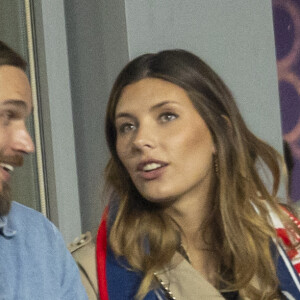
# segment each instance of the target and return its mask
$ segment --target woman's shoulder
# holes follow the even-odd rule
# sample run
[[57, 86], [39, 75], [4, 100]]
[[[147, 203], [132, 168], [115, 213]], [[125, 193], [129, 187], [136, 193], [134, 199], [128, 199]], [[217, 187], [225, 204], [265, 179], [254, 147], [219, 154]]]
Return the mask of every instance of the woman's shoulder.
[[94, 240], [92, 236], [91, 232], [87, 232], [74, 240], [68, 247], [68, 248], [77, 264], [80, 272], [81, 279], [90, 300], [99, 299], [98, 292], [97, 274], [96, 265], [96, 249]]

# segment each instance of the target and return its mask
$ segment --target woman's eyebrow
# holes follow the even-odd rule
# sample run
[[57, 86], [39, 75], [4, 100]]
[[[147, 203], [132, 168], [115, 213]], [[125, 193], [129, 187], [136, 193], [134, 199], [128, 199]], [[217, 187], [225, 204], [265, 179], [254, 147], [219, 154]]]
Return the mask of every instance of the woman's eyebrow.
[[130, 118], [134, 118], [132, 114], [123, 112], [116, 114], [115, 119], [122, 118], [122, 117], [127, 118], [125, 117]]
[[151, 111], [155, 110], [163, 106], [170, 104], [178, 104], [178, 102], [170, 100], [165, 100], [167, 101], [163, 101], [156, 104], [150, 108]]
[[[165, 100], [167, 101], [163, 101], [158, 103], [154, 105], [150, 108], [150, 111], [152, 111], [169, 104], [178, 104], [178, 102], [170, 100]], [[135, 117], [131, 114], [126, 112], [121, 112], [116, 114], [115, 119], [122, 118], [122, 117], [127, 118], [125, 117], [129, 118], [133, 118]]]

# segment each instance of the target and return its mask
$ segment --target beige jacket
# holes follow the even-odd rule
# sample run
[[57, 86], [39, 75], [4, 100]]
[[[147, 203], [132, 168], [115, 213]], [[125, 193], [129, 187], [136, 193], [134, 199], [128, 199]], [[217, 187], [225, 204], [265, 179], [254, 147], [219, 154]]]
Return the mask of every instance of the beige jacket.
[[[179, 259], [182, 261], [173, 268], [164, 269], [156, 274], [157, 279], [168, 286], [176, 300], [199, 300], [204, 299], [217, 300], [224, 299], [216, 289], [209, 283], [183, 259]], [[82, 282], [88, 294], [89, 300], [98, 300], [99, 298], [96, 265], [96, 257], [95, 244], [89, 231], [88, 233], [82, 235], [71, 244], [68, 247], [78, 265], [80, 272]], [[181, 254], [177, 254], [172, 260], [173, 262], [179, 258]]]
[[89, 300], [99, 300], [98, 289], [97, 275], [96, 264], [96, 252], [95, 245], [94, 241], [90, 232], [86, 232], [88, 233], [83, 234], [78, 238], [74, 242], [68, 246], [68, 248], [77, 264], [78, 265], [82, 282], [86, 290]]
[[173, 297], [177, 300], [220, 300], [224, 298], [215, 287], [214, 287], [197, 271], [178, 253], [176, 253], [171, 261], [170, 267], [164, 269], [156, 273], [156, 276], [161, 284], [162, 287], [168, 287], [164, 290], [170, 291]]

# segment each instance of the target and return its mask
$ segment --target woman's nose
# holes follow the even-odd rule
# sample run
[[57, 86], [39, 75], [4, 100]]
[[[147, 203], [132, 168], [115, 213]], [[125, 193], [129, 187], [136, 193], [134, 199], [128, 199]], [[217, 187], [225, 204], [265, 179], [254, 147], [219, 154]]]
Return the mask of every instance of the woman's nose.
[[155, 141], [156, 139], [150, 126], [139, 126], [139, 127], [134, 137], [133, 144], [135, 148], [141, 150], [149, 148], [154, 148], [156, 143]]

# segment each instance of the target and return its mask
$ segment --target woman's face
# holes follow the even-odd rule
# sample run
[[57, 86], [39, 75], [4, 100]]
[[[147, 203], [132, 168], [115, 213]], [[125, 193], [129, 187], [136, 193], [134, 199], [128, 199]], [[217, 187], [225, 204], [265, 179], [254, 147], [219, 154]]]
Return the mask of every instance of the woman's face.
[[125, 87], [116, 108], [115, 123], [117, 134], [116, 147], [119, 158], [127, 170], [138, 191], [149, 201], [162, 203], [179, 199], [183, 197], [200, 196], [204, 190], [208, 190], [213, 173], [212, 166], [212, 157], [215, 149], [210, 132], [204, 121], [194, 107], [184, 89], [167, 81], [153, 78], [146, 78]]

